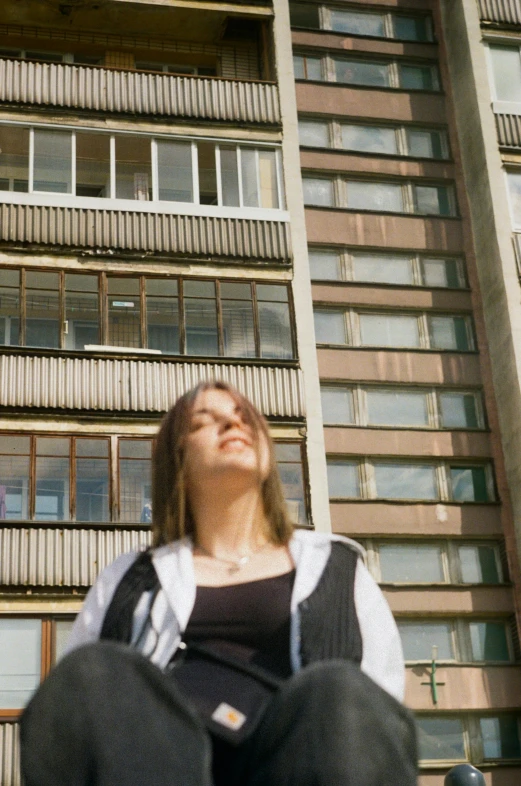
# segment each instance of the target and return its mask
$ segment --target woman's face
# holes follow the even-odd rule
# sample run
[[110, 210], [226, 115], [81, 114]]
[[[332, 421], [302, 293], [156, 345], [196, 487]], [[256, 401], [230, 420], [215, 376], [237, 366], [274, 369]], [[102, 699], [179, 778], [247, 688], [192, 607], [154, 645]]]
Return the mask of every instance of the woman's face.
[[197, 396], [192, 412], [190, 426], [185, 443], [185, 467], [188, 490], [193, 490], [215, 482], [237, 485], [258, 485], [259, 475], [264, 479], [269, 472], [269, 452], [266, 439], [261, 432], [258, 436], [259, 444], [257, 445], [254, 430], [243, 418], [241, 407], [227, 391], [216, 389], [208, 389]]

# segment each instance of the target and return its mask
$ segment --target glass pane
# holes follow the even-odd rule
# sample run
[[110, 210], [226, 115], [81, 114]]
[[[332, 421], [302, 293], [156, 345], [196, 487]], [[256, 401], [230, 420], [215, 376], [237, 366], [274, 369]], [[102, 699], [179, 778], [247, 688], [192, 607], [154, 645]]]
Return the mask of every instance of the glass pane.
[[220, 295], [223, 299], [246, 300], [251, 300], [252, 299], [250, 283], [242, 283], [226, 281], [222, 281], [220, 285]]
[[417, 212], [430, 215], [441, 215], [445, 216], [453, 214], [450, 203], [449, 191], [446, 187], [415, 186], [416, 207]]
[[12, 270], [0, 269], [0, 344], [15, 346], [19, 344], [20, 305], [20, 273], [16, 270]]
[[20, 709], [24, 707], [40, 683], [41, 669], [41, 621], [37, 619], [13, 619], [5, 618], [0, 620], [0, 706], [4, 709]]
[[355, 61], [340, 59], [335, 59], [333, 62], [335, 67], [336, 81], [342, 83], [379, 87], [387, 87], [390, 83], [390, 70], [388, 64], [365, 61]]
[[394, 37], [401, 40], [418, 41], [425, 41], [432, 40], [426, 17], [421, 17], [393, 16]]
[[217, 313], [215, 299], [184, 298], [186, 336], [186, 354], [191, 355], [199, 355], [214, 356], [218, 355]]
[[151, 459], [126, 459], [120, 458], [119, 464], [120, 476], [120, 521], [127, 522], [151, 523]]
[[290, 19], [292, 27], [301, 27], [313, 29], [319, 29], [319, 21], [318, 6], [305, 4], [290, 3]]
[[65, 338], [65, 348], [70, 349], [84, 349], [86, 345], [99, 344], [100, 340], [99, 308], [97, 288], [98, 284], [98, 275], [82, 275], [66, 274], [65, 308], [66, 329]]
[[158, 196], [160, 201], [194, 202], [193, 187], [192, 156], [192, 145], [188, 142], [176, 142], [157, 140], [158, 176]]
[[34, 162], [33, 191], [72, 194], [72, 133], [63, 131], [47, 131], [34, 129]]
[[109, 294], [108, 301], [108, 342], [110, 346], [141, 347], [141, 341], [139, 279], [123, 278], [108, 278], [108, 290]]
[[243, 205], [247, 207], [260, 207], [260, 201], [257, 166], [257, 150], [249, 148], [241, 148], [240, 152], [241, 158], [241, 168], [243, 201]]
[[147, 312], [147, 337], [148, 347], [166, 354], [179, 354], [180, 350], [179, 341], [179, 306], [177, 297], [157, 297], [147, 296], [146, 302]]
[[54, 438], [38, 437], [36, 441], [36, 455], [41, 456], [63, 456], [68, 457], [70, 450], [70, 443], [68, 438]]
[[[57, 274], [51, 273], [32, 273], [28, 272], [26, 278], [26, 346], [59, 348], [60, 344], [59, 278]], [[31, 285], [37, 287], [49, 286], [49, 289], [31, 288]]]
[[361, 342], [363, 346], [402, 347], [420, 347], [418, 320], [416, 316], [372, 314], [360, 314]]
[[513, 217], [513, 220], [516, 226], [521, 224], [521, 174], [509, 172], [508, 175], [508, 181], [510, 196], [510, 200]]
[[408, 153], [410, 156], [422, 158], [446, 158], [441, 143], [441, 135], [439, 131], [407, 130], [407, 141]]
[[116, 198], [121, 199], [128, 199], [142, 201], [149, 201], [152, 197], [151, 141], [147, 137], [116, 136]]
[[176, 279], [158, 278], [159, 279], [151, 278], [146, 278], [146, 291], [148, 295], [170, 296], [174, 296], [178, 294], [178, 282]]
[[358, 468], [357, 462], [328, 461], [327, 464], [328, 489], [330, 498], [358, 498], [360, 495]]
[[402, 189], [398, 184], [375, 182], [349, 181], [347, 184], [347, 204], [349, 208], [354, 209], [369, 210], [389, 212], [404, 212]]
[[215, 281], [183, 280], [184, 297], [192, 296], [190, 297], [202, 297], [215, 298]]
[[60, 521], [69, 520], [70, 516], [69, 507], [69, 458], [40, 457], [36, 459], [36, 483], [35, 520]]
[[331, 29], [337, 32], [344, 32], [356, 35], [380, 37], [385, 37], [384, 22], [384, 17], [379, 14], [368, 13], [352, 11], [346, 11], [331, 9], [330, 13], [331, 17]]
[[407, 90], [438, 90], [438, 81], [436, 73], [433, 66], [419, 66], [403, 65], [399, 64], [399, 79], [401, 88]]
[[441, 287], [460, 288], [461, 286], [457, 261], [449, 259], [422, 259], [423, 277], [425, 285], [433, 287]]
[[259, 166], [260, 190], [261, 205], [263, 208], [276, 209], [280, 208], [278, 195], [276, 151], [272, 150], [258, 150]]
[[29, 137], [29, 129], [16, 127], [2, 126], [0, 130], [0, 190], [28, 192]]
[[377, 498], [390, 499], [403, 499], [434, 500], [438, 498], [435, 468], [433, 466], [418, 464], [385, 463], [375, 462], [374, 471]]
[[109, 198], [111, 194], [110, 189], [110, 136], [106, 134], [86, 133], [76, 133], [76, 195], [86, 197]]
[[428, 414], [426, 394], [421, 392], [415, 393], [400, 391], [383, 391], [367, 389], [366, 394], [368, 417], [368, 424], [373, 425], [414, 426], [429, 426]]
[[302, 182], [303, 186], [304, 204], [309, 205], [328, 206], [333, 205], [333, 181], [320, 178], [313, 178], [303, 177]]
[[298, 460], [293, 462], [287, 461], [281, 461], [277, 454], [277, 464], [283, 488], [284, 495], [288, 511], [291, 521], [296, 524], [305, 525], [307, 521], [303, 476], [303, 472], [299, 446], [293, 446], [299, 453]]
[[412, 285], [414, 282], [413, 275], [412, 260], [410, 257], [372, 254], [357, 254], [352, 254], [353, 268], [353, 279], [356, 281], [396, 284]]
[[109, 456], [109, 444], [107, 439], [99, 439], [77, 438], [76, 443], [76, 457], [83, 457], [104, 458]]
[[496, 717], [486, 717], [480, 719], [480, 726], [483, 743], [484, 755], [485, 759], [502, 758], [517, 758], [521, 756], [521, 749], [519, 737], [518, 720], [516, 716], [503, 715]]
[[345, 326], [345, 316], [343, 312], [327, 311], [314, 310], [314, 314], [315, 336], [317, 344], [346, 344], [347, 340]]
[[30, 441], [29, 437], [6, 436], [0, 436], [0, 520], [24, 520], [28, 518], [28, 497], [30, 470], [29, 457]]
[[215, 143], [207, 142], [197, 142], [198, 156], [199, 186], [199, 203], [203, 205], [217, 205], [218, 201], [217, 190], [216, 156], [215, 155]]
[[333, 387], [321, 387], [321, 403], [324, 423], [329, 424], [350, 424], [354, 422], [353, 403], [352, 390]]
[[466, 317], [459, 317], [442, 316], [438, 317], [429, 317], [429, 321], [431, 342], [431, 347], [435, 349], [466, 351], [470, 349], [467, 331], [466, 321]]
[[108, 459], [84, 458], [77, 458], [76, 465], [76, 521], [98, 522], [109, 521], [109, 464]]
[[499, 569], [496, 550], [493, 546], [481, 545], [459, 546], [459, 554], [462, 583], [487, 583], [496, 584], [501, 582], [502, 578]]
[[474, 394], [454, 393], [442, 393], [440, 396], [440, 405], [442, 421], [442, 425], [446, 428], [476, 428], [479, 426], [477, 413], [476, 398]]
[[298, 126], [300, 145], [304, 146], [319, 147], [329, 147], [329, 142], [328, 123], [324, 121], [306, 121], [300, 120]]
[[493, 76], [496, 96], [498, 101], [515, 102], [521, 102], [521, 60], [519, 47], [515, 46], [510, 47], [508, 46], [490, 46]]
[[309, 251], [309, 257], [310, 273], [312, 280], [342, 280], [341, 265], [340, 254], [332, 252]]
[[258, 301], [258, 314], [261, 356], [267, 358], [287, 359], [294, 357], [291, 332], [289, 307], [288, 303]]
[[383, 154], [398, 154], [396, 134], [394, 128], [357, 125], [342, 125], [342, 145], [345, 149], [363, 152], [367, 152]]
[[287, 285], [269, 284], [261, 284], [259, 283], [256, 285], [257, 301], [265, 301], [288, 302], [288, 289]]
[[286, 443], [276, 442], [274, 445], [275, 456], [278, 463], [301, 461], [301, 447], [300, 443]]
[[222, 312], [224, 355], [231, 357], [255, 357], [255, 342], [253, 318], [253, 305], [251, 301], [239, 300], [222, 300], [221, 306]]
[[62, 658], [69, 639], [72, 628], [74, 624], [74, 620], [54, 620], [54, 633], [55, 637], [54, 646], [54, 663], [56, 663]]
[[458, 719], [438, 717], [428, 718], [416, 715], [416, 720], [418, 732], [419, 756], [420, 760], [466, 760], [462, 721]]
[[238, 156], [236, 146], [230, 146], [220, 145], [221, 187], [222, 185], [222, 203], [226, 206], [240, 206], [239, 187]]
[[152, 454], [152, 441], [147, 439], [131, 440], [133, 439], [120, 439], [119, 444], [119, 454], [121, 458], [151, 459]]
[[441, 547], [436, 545], [380, 545], [379, 550], [381, 581], [420, 583], [434, 583], [445, 582]]
[[454, 656], [451, 631], [451, 625], [447, 623], [421, 623], [398, 622], [398, 626], [403, 645], [404, 657], [406, 661], [432, 661], [433, 646], [437, 646], [437, 660], [444, 661], [453, 660]]
[[450, 472], [452, 484], [453, 497], [455, 501], [462, 502], [485, 502], [489, 501], [489, 496], [487, 486], [486, 470], [485, 467], [451, 467]]
[[505, 624], [492, 622], [469, 622], [472, 651], [472, 659], [475, 661], [510, 661], [510, 657]]

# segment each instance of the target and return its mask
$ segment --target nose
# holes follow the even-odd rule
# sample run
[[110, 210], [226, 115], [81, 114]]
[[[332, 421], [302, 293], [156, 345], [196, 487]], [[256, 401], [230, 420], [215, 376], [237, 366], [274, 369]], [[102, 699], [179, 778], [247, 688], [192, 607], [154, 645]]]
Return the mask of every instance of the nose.
[[243, 422], [240, 412], [236, 411], [229, 412], [223, 413], [222, 421], [224, 430], [228, 430], [234, 427], [241, 427]]

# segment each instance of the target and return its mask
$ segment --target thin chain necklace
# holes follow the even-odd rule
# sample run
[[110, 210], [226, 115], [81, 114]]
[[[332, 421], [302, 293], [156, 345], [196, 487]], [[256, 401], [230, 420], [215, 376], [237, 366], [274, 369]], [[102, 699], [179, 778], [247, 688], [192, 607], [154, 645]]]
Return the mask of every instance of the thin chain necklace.
[[259, 548], [253, 551], [248, 555], [244, 555], [235, 560], [222, 558], [216, 556], [199, 543], [196, 546], [203, 554], [218, 562], [228, 565], [228, 572], [231, 574], [238, 572], [243, 567], [250, 562], [251, 558], [263, 550], [270, 545], [269, 542], [264, 544]]

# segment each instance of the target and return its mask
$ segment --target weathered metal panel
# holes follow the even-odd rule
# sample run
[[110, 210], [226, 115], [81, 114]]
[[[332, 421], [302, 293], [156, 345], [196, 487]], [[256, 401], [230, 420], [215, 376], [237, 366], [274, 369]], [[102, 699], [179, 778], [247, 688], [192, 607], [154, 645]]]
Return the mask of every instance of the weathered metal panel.
[[521, 24], [521, 6], [519, 0], [478, 0], [479, 11], [481, 20], [485, 21], [501, 23], [514, 24], [518, 25]]
[[282, 261], [290, 260], [290, 243], [289, 226], [287, 222], [198, 216], [142, 213], [138, 212], [8, 204], [0, 204], [0, 241], [19, 242], [77, 248], [116, 249], [159, 253], [164, 254], [173, 253], [190, 256], [210, 256]]
[[116, 358], [58, 357], [6, 354], [0, 356], [0, 406], [96, 411], [143, 412], [166, 412], [179, 396], [200, 382], [215, 379], [229, 382], [250, 398], [267, 417], [301, 417], [305, 415], [302, 377], [299, 369], [285, 367], [156, 360], [128, 360]]
[[521, 116], [506, 114], [495, 114], [499, 145], [507, 147], [521, 148]]
[[150, 532], [139, 529], [83, 529], [71, 527], [17, 527], [1, 526], [0, 531], [0, 586], [88, 587], [92, 585], [100, 571], [121, 554], [133, 550], [140, 550], [150, 545]]
[[66, 64], [56, 64], [0, 59], [0, 102], [8, 102], [109, 112], [197, 118], [214, 121], [229, 121], [268, 124], [280, 124], [280, 111], [277, 85], [265, 83], [222, 79], [145, 73], [135, 71], [113, 70]]
[[1, 786], [21, 786], [21, 781], [19, 759], [19, 727], [17, 723], [9, 722], [0, 722], [0, 782]]

